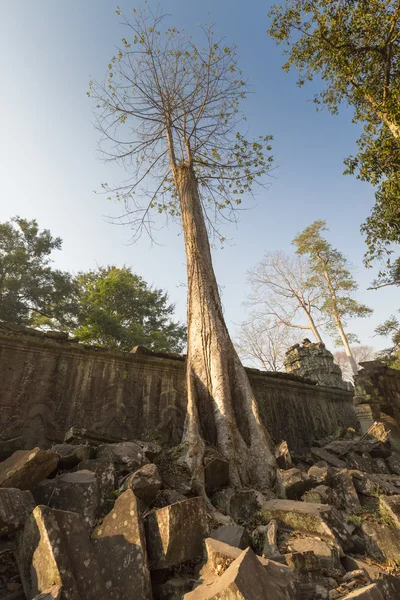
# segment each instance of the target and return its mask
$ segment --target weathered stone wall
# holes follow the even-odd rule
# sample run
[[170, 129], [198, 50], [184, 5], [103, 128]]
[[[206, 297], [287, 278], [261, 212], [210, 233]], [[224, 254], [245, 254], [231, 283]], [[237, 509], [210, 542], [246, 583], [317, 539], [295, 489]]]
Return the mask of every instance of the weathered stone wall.
[[[65, 430], [74, 425], [106, 432], [111, 435], [138, 438], [158, 438], [173, 443], [180, 443], [185, 414], [184, 360], [139, 354], [129, 354], [85, 347], [69, 341], [41, 335], [34, 335], [3, 328], [0, 332], [0, 440], [16, 439], [16, 446], [30, 448], [37, 444], [46, 445], [62, 440]], [[264, 421], [276, 442], [286, 439], [292, 449], [299, 449], [334, 431], [341, 425], [354, 426], [356, 422], [351, 393], [337, 389], [320, 387], [287, 375], [276, 376], [251, 370], [249, 375]]]

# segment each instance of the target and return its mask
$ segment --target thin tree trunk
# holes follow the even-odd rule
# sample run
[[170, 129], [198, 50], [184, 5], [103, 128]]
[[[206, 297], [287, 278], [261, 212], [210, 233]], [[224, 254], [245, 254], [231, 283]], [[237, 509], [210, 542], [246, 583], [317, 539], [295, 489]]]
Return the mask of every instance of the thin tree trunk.
[[323, 343], [322, 339], [311, 315], [305, 307], [303, 307], [310, 325], [310, 328], [315, 337], [317, 342], [319, 343]]
[[334, 319], [339, 332], [340, 337], [342, 341], [352, 372], [354, 376], [358, 373], [357, 365], [354, 358], [344, 330], [342, 324], [337, 308], [337, 300], [336, 293], [332, 285], [330, 277], [325, 265], [324, 263], [324, 275], [328, 285], [328, 287], [332, 302], [332, 307]]
[[184, 437], [187, 447], [186, 460], [197, 481], [203, 482], [203, 457], [206, 443], [217, 447], [229, 462], [231, 484], [235, 486], [254, 485], [261, 489], [270, 487], [276, 462], [271, 451], [271, 442], [268, 434], [260, 419], [257, 404], [246, 373], [238, 357], [225, 325], [217, 283], [213, 269], [209, 242], [195, 175], [191, 165], [181, 164], [175, 166], [174, 174], [180, 202], [186, 253], [188, 285], [188, 316], [187, 391], [188, 401]]

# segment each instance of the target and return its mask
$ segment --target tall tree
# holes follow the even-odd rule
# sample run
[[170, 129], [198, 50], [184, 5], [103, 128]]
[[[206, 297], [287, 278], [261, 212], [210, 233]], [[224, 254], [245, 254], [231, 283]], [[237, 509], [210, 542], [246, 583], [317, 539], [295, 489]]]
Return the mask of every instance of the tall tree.
[[378, 357], [385, 362], [392, 368], [400, 369], [400, 319], [395, 315], [390, 316], [384, 323], [378, 326], [375, 331], [377, 335], [385, 337], [390, 336], [392, 344], [390, 347], [380, 352]]
[[284, 325], [260, 319], [249, 320], [249, 323], [242, 324], [235, 340], [235, 344], [240, 357], [251, 366], [273, 372], [284, 371], [284, 363], [286, 352], [290, 346], [300, 341], [300, 335], [295, 335], [293, 329]]
[[161, 290], [149, 287], [143, 279], [127, 267], [119, 268], [109, 266], [78, 274], [76, 278], [79, 302], [78, 324], [71, 332], [80, 341], [116, 349], [130, 351], [135, 345], [143, 345], [153, 350], [169, 352], [182, 352], [185, 343], [186, 333], [185, 327], [172, 320], [174, 305], [168, 304], [168, 295]]
[[322, 91], [314, 97], [317, 105], [325, 104], [332, 113], [337, 113], [342, 102], [354, 108], [354, 122], [365, 123], [364, 131], [358, 143], [359, 149], [357, 156], [347, 159], [347, 172], [357, 173], [358, 177], [379, 186], [376, 196], [376, 204], [362, 229], [367, 236], [368, 251], [366, 257], [367, 265], [373, 259], [391, 252], [391, 243], [400, 241], [400, 215], [398, 209], [400, 182], [400, 0], [287, 0], [281, 4], [274, 6], [270, 13], [272, 21], [269, 33], [277, 42], [284, 44], [287, 61], [283, 68], [288, 71], [293, 65], [300, 71], [299, 86], [318, 75], [318, 84], [323, 86]]
[[328, 231], [325, 220], [318, 220], [309, 226], [294, 238], [293, 243], [296, 247], [298, 254], [308, 256], [313, 274], [310, 284], [320, 289], [324, 297], [324, 302], [321, 308], [330, 318], [330, 324], [334, 324], [340, 341], [343, 345], [351, 367], [353, 375], [357, 375], [357, 365], [353, 356], [349, 341], [355, 337], [345, 333], [346, 319], [354, 317], [365, 317], [372, 313], [371, 309], [365, 305], [358, 302], [350, 295], [359, 288], [349, 269], [346, 259], [342, 253], [337, 250], [322, 236], [322, 232]]
[[97, 125], [102, 135], [100, 144], [106, 160], [116, 160], [127, 169], [131, 177], [130, 181], [116, 188], [104, 187], [110, 194], [125, 202], [129, 219], [137, 234], [151, 229], [151, 214], [154, 209], [180, 218], [185, 242], [188, 288], [187, 414], [184, 437], [186, 452], [185, 459], [203, 490], [203, 457], [206, 443], [216, 446], [229, 461], [231, 483], [238, 486], [251, 483], [261, 488], [269, 486], [275, 464], [268, 434], [260, 419], [256, 399], [230, 337], [224, 320], [220, 296], [214, 272], [206, 223], [215, 228], [215, 216], [234, 210], [246, 193], [251, 193], [255, 182], [262, 182], [272, 161], [269, 135], [249, 141], [239, 129], [243, 118], [239, 105], [248, 93], [237, 61], [236, 48], [215, 37], [213, 27], [200, 28], [202, 40], [197, 46], [193, 39], [174, 27], [165, 29], [162, 14], [133, 11], [132, 21], [123, 20], [128, 35], [109, 64], [105, 82], [91, 81], [89, 95], [95, 99], [97, 110]]
[[252, 293], [249, 299], [249, 304], [253, 309], [251, 321], [259, 320], [264, 321], [271, 320], [273, 325], [279, 325], [289, 328], [311, 331], [317, 342], [322, 342], [320, 329], [327, 324], [326, 315], [321, 313], [321, 309], [323, 302], [323, 295], [319, 285], [315, 286], [308, 260], [304, 257], [298, 255], [291, 257], [280, 251], [266, 252], [263, 258], [253, 270], [249, 271], [248, 278], [252, 288]]
[[0, 223], [0, 321], [28, 326], [35, 326], [46, 325], [52, 327], [63, 328], [69, 326], [75, 307], [74, 300], [75, 286], [71, 274], [52, 268], [51, 252], [61, 250], [62, 242], [60, 238], [54, 238], [48, 229], [40, 230], [36, 220], [29, 221], [19, 217], [15, 217], [9, 221]]

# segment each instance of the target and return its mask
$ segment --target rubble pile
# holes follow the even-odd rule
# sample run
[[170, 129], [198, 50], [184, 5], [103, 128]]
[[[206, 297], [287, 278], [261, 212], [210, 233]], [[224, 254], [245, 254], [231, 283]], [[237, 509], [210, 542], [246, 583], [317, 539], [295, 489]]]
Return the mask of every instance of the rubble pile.
[[275, 488], [271, 490], [235, 489], [229, 486], [229, 466], [213, 448], [206, 452], [204, 475], [206, 495], [201, 496], [180, 458], [183, 447], [165, 448], [150, 442], [114, 439], [92, 432], [74, 428], [67, 433], [64, 443], [47, 450], [37, 448], [14, 452], [0, 464], [0, 599], [5, 600], [188, 600], [244, 599], [249, 600], [395, 600], [400, 598], [400, 454], [391, 448], [384, 425], [376, 423], [364, 437], [344, 429], [336, 435], [314, 443], [307, 454], [294, 455], [283, 441], [276, 447], [277, 469]]

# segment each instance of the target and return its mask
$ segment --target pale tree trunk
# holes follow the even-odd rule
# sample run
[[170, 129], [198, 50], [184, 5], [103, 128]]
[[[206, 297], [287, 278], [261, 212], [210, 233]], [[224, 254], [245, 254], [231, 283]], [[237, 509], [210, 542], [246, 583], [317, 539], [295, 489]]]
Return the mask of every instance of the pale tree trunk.
[[318, 343], [323, 343], [322, 339], [317, 328], [311, 315], [307, 309], [306, 307], [303, 307], [305, 311], [307, 319], [308, 319], [310, 326], [310, 328]]
[[187, 445], [186, 460], [196, 480], [203, 483], [203, 459], [205, 443], [217, 447], [229, 462], [231, 484], [235, 486], [253, 485], [263, 490], [271, 486], [276, 463], [271, 450], [271, 440], [260, 418], [256, 401], [244, 368], [241, 363], [228, 333], [224, 320], [219, 292], [213, 268], [208, 237], [195, 174], [191, 166], [181, 164], [175, 166], [174, 175], [179, 197], [186, 252], [188, 287], [188, 310], [187, 393], [188, 399], [185, 429], [183, 440]]
[[358, 371], [356, 362], [354, 358], [340, 319], [337, 308], [337, 300], [336, 293], [334, 289], [328, 272], [324, 263], [324, 275], [327, 282], [328, 287], [332, 302], [333, 312], [333, 316], [341, 338], [344, 348], [347, 357], [353, 374], [354, 376], [357, 375]]

